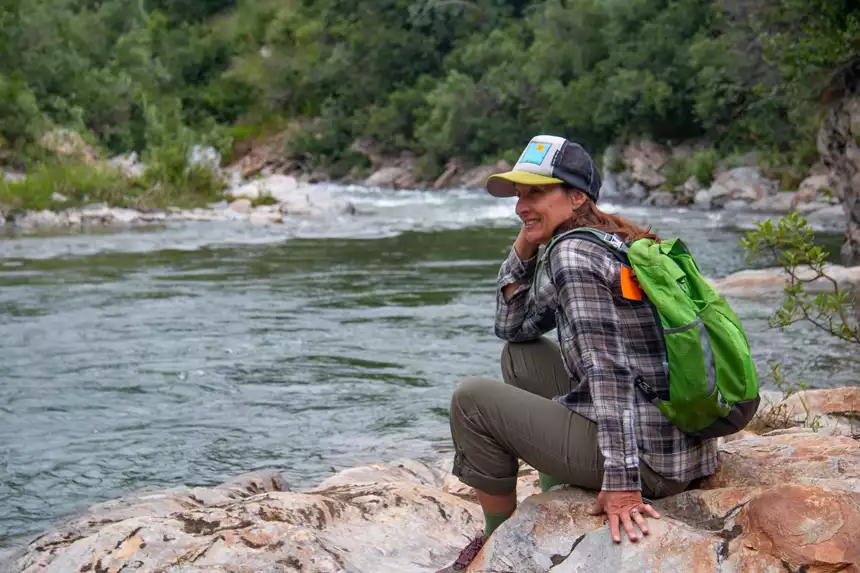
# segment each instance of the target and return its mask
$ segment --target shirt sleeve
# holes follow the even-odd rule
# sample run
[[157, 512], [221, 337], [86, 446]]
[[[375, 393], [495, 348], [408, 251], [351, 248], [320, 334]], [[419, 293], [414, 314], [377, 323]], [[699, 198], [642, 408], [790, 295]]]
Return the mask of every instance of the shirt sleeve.
[[599, 446], [605, 458], [603, 491], [641, 490], [638, 449], [634, 425], [634, 377], [627, 358], [621, 332], [621, 323], [614, 294], [615, 281], [618, 277], [618, 263], [599, 246], [573, 239], [559, 242], [551, 253], [551, 266], [557, 291], [558, 302], [571, 326], [571, 340], [562, 347], [567, 347], [566, 362], [573, 367], [581, 383], [587, 383], [595, 409]]
[[[534, 298], [529, 296], [535, 276], [538, 254], [527, 260], [521, 260], [512, 246], [509, 256], [502, 264], [498, 275], [496, 295], [497, 299], [495, 322], [495, 335], [506, 341], [519, 342], [537, 339], [543, 334], [555, 328], [555, 287], [549, 282], [541, 287]], [[518, 285], [507, 301], [503, 293], [504, 287], [513, 283]]]

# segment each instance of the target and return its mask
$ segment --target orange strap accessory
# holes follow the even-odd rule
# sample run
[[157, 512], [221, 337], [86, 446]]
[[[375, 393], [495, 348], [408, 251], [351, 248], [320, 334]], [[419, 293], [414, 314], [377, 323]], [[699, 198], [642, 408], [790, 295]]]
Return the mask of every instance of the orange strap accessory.
[[621, 265], [621, 289], [623, 297], [628, 300], [641, 301], [643, 298], [643, 293], [639, 284], [635, 277], [631, 268], [625, 265]]

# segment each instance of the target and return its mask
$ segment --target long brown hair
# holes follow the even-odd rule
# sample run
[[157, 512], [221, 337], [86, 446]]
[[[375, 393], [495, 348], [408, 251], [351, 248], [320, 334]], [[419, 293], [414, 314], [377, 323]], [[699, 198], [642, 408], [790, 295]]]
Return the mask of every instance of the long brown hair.
[[586, 197], [585, 200], [569, 219], [558, 226], [552, 235], [577, 228], [584, 227], [596, 228], [608, 233], [617, 234], [628, 245], [639, 239], [645, 238], [660, 241], [659, 237], [648, 228], [641, 228], [630, 221], [621, 217], [604, 212], [598, 208], [590, 198]]

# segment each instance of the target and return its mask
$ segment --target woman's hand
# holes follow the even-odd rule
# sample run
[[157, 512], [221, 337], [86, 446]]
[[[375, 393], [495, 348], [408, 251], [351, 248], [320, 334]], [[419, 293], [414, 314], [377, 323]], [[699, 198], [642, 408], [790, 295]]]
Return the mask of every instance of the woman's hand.
[[635, 490], [633, 491], [601, 491], [594, 506], [588, 511], [592, 515], [598, 515], [605, 512], [608, 517], [612, 539], [617, 543], [621, 542], [619, 522], [623, 524], [629, 539], [636, 543], [639, 538], [634, 532], [632, 523], [635, 522], [645, 536], [649, 533], [644, 515], [659, 519], [661, 515], [651, 506], [642, 502], [641, 491]]
[[526, 260], [530, 259], [536, 255], [538, 251], [539, 245], [534, 243], [529, 242], [526, 238], [526, 228], [524, 223], [514, 243], [514, 247], [518, 255], [521, 260]]

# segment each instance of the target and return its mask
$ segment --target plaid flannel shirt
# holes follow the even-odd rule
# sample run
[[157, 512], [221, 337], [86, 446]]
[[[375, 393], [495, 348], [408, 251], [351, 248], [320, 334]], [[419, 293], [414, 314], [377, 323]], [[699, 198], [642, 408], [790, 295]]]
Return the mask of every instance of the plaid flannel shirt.
[[[532, 290], [538, 256], [522, 262], [513, 248], [499, 271], [495, 330], [497, 337], [514, 342], [533, 340], [556, 327], [564, 366], [573, 382], [571, 393], [554, 398], [573, 411], [597, 423], [599, 446], [605, 458], [603, 491], [641, 490], [639, 466], [640, 458], [659, 475], [670, 480], [685, 481], [715, 473], [717, 459], [716, 439], [702, 440], [685, 435], [670, 423], [634, 383], [638, 376], [658, 393], [669, 392], [664, 345], [648, 303], [628, 300], [622, 296], [620, 282], [621, 265], [605, 248], [576, 238], [560, 241], [553, 249], [549, 266], [554, 275], [554, 282], [547, 279]], [[507, 302], [502, 293], [503, 287], [512, 283], [519, 285]]]

